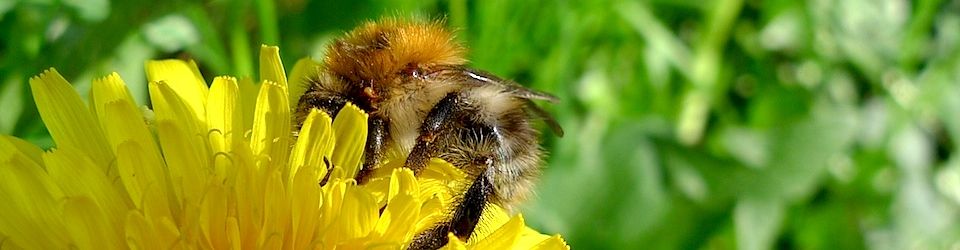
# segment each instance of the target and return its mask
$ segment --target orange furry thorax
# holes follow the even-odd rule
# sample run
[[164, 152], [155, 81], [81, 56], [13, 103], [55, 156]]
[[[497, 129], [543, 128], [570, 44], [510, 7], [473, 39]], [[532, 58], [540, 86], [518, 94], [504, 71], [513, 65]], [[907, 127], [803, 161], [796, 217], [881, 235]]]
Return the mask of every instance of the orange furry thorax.
[[398, 83], [397, 79], [406, 76], [416, 76], [431, 72], [435, 67], [443, 65], [462, 65], [466, 63], [463, 47], [453, 40], [453, 35], [444, 29], [440, 23], [432, 22], [408, 22], [390, 19], [373, 22], [368, 22], [334, 42], [328, 48], [324, 66], [335, 75], [354, 84], [369, 86], [382, 86]]

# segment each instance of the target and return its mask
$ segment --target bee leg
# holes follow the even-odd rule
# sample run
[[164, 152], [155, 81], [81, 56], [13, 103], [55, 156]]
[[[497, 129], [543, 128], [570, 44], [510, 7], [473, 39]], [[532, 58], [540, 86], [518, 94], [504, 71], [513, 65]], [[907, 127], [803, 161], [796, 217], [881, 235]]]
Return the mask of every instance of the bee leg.
[[436, 157], [439, 153], [440, 146], [437, 140], [440, 135], [451, 129], [449, 124], [456, 113], [462, 110], [463, 103], [457, 93], [450, 93], [435, 105], [428, 114], [421, 125], [418, 138], [405, 163], [405, 166], [413, 171], [415, 175], [419, 176], [420, 171], [425, 167], [431, 158]]
[[493, 193], [493, 187], [491, 182], [488, 177], [484, 174], [477, 177], [465, 194], [454, 212], [450, 223], [451, 231], [456, 236], [466, 240], [473, 232], [490, 197]]
[[[364, 160], [362, 165], [355, 178], [358, 184], [362, 184], [366, 182], [372, 171], [378, 167], [382, 159], [388, 136], [388, 128], [384, 118], [378, 115], [371, 115], [368, 121], [368, 135], [364, 152]], [[347, 97], [319, 91], [308, 91], [300, 98], [298, 108], [296, 114], [296, 129], [299, 130], [303, 123], [303, 121], [312, 108], [316, 108], [325, 112], [331, 117], [336, 117], [339, 111], [350, 100]]]
[[[324, 92], [316, 91], [306, 91], [300, 98], [294, 114], [294, 134], [298, 135], [303, 125], [304, 121], [314, 107], [331, 117], [335, 117], [339, 110], [347, 103], [347, 99], [342, 96], [325, 94]], [[327, 169], [327, 174], [319, 180], [319, 185], [322, 186], [326, 184], [329, 178], [331, 171], [329, 171], [333, 166], [325, 156], [324, 159], [324, 164]]]
[[455, 207], [452, 216], [448, 222], [441, 223], [430, 229], [417, 235], [411, 243], [408, 249], [437, 249], [447, 244], [449, 240], [447, 234], [451, 232], [456, 236], [466, 241], [474, 230], [480, 219], [484, 209], [494, 191], [493, 185], [485, 173], [478, 176], [473, 182], [461, 199], [460, 203]]
[[319, 110], [324, 112], [331, 117], [335, 117], [338, 113], [348, 101], [348, 99], [342, 96], [325, 94], [318, 91], [309, 91], [303, 94], [298, 102], [298, 105], [295, 114], [295, 127], [296, 131], [300, 130], [307, 116], [313, 108], [317, 108]]
[[[483, 139], [496, 138], [495, 129], [489, 125], [476, 123], [473, 117], [472, 108], [463, 93], [450, 93], [433, 107], [421, 125], [420, 134], [405, 163], [416, 175], [425, 168], [431, 158], [441, 157], [467, 172], [471, 176], [476, 176], [463, 194], [458, 197], [448, 219], [417, 235], [410, 245], [409, 249], [438, 249], [447, 243], [449, 233], [466, 241], [474, 230], [486, 205], [491, 202], [491, 198], [495, 193], [490, 171], [496, 154], [493, 150], [499, 147], [499, 141]], [[443, 156], [446, 148], [451, 141], [459, 141], [467, 144], [461, 145], [459, 153]], [[480, 139], [480, 141], [463, 141], [464, 137]], [[474, 126], [457, 127], [465, 122]]]
[[375, 169], [379, 167], [383, 156], [383, 152], [386, 148], [386, 143], [389, 129], [387, 124], [384, 120], [384, 118], [378, 115], [372, 115], [368, 121], [368, 131], [364, 153], [364, 160], [360, 169], [355, 178], [358, 184], [364, 184]]

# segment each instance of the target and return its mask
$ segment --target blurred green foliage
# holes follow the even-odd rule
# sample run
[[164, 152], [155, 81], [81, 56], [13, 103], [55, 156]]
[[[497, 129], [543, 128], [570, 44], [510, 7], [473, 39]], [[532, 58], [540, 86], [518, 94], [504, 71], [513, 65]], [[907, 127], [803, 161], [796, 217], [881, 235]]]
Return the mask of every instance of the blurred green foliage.
[[262, 43], [279, 45], [287, 67], [302, 56], [322, 57], [324, 43], [361, 22], [383, 16], [444, 18], [470, 48], [471, 65], [557, 95], [564, 101], [549, 107], [567, 131], [565, 139], [546, 134], [544, 146], [552, 153], [536, 199], [529, 202], [525, 214], [530, 224], [547, 233], [562, 233], [573, 247], [591, 249], [736, 249], [796, 248], [801, 249], [939, 249], [960, 247], [960, 164], [957, 143], [960, 137], [960, 1], [921, 0], [771, 1], [748, 0], [554, 1], [390, 1], [380, 0], [331, 2], [299, 0], [163, 1], [147, 4], [136, 1], [84, 0], [0, 0], [0, 133], [18, 136], [49, 148], [52, 144], [32, 103], [26, 79], [49, 67], [56, 67], [85, 94], [92, 78], [117, 70], [128, 83], [139, 102], [147, 106], [142, 61], [155, 58], [193, 58], [200, 64], [205, 77], [227, 74], [249, 76], [255, 73], [255, 49]]

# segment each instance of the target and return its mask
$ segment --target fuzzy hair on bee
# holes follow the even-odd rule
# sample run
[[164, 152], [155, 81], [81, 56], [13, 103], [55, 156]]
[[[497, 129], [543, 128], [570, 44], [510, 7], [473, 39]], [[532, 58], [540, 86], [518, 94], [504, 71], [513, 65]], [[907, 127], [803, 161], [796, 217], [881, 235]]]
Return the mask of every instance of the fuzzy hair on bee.
[[306, 81], [308, 85], [295, 110], [295, 123], [298, 129], [311, 109], [316, 108], [333, 116], [347, 103], [353, 103], [368, 113], [368, 131], [362, 165], [356, 179], [363, 184], [369, 175], [386, 158], [406, 159], [405, 166], [418, 175], [431, 158], [440, 158], [460, 169], [470, 177], [470, 184], [457, 199], [448, 219], [417, 235], [409, 247], [413, 249], [436, 249], [446, 244], [448, 232], [466, 240], [472, 234], [486, 205], [496, 204], [510, 210], [530, 194], [540, 173], [544, 154], [538, 143], [540, 133], [534, 126], [534, 120], [542, 120], [561, 136], [563, 132], [549, 114], [534, 104], [533, 100], [557, 101], [552, 95], [532, 90], [489, 73], [467, 67], [466, 50], [440, 22], [414, 22], [397, 19], [386, 19], [366, 23], [328, 45], [324, 63], [317, 74]]

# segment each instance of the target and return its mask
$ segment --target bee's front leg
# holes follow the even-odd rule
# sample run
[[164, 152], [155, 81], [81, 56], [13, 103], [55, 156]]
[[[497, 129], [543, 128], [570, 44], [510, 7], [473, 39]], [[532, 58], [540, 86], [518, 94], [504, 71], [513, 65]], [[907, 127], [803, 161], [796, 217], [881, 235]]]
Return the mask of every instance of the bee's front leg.
[[[364, 150], [364, 160], [360, 169], [355, 178], [358, 184], [362, 184], [368, 181], [370, 175], [381, 163], [385, 149], [388, 147], [389, 135], [389, 126], [385, 118], [377, 113], [371, 113], [370, 110], [366, 110], [370, 115], [368, 122], [368, 133]], [[335, 92], [321, 91], [312, 89], [305, 92], [299, 100], [295, 115], [295, 128], [298, 132], [306, 117], [310, 112], [310, 110], [315, 108], [324, 112], [331, 117], [335, 117], [344, 106], [351, 101], [350, 97]], [[325, 181], [321, 181], [321, 185], [325, 184]], [[317, 86], [320, 84], [314, 84], [311, 86]], [[327, 180], [325, 176], [322, 180]], [[332, 172], [327, 172], [328, 175]]]
[[371, 115], [368, 121], [368, 132], [364, 152], [364, 160], [360, 169], [355, 178], [358, 184], [363, 184], [370, 178], [368, 178], [373, 171], [380, 166], [385, 151], [387, 147], [387, 142], [389, 131], [388, 124], [386, 123], [384, 118], [378, 115]]
[[438, 156], [443, 145], [439, 145], [446, 140], [440, 140], [440, 136], [448, 136], [452, 128], [451, 124], [458, 113], [463, 111], [465, 105], [457, 93], [450, 93], [436, 104], [431, 110], [421, 125], [416, 143], [412, 149], [405, 162], [405, 166], [413, 171], [415, 175], [419, 176], [419, 174], [426, 166], [431, 158]]

